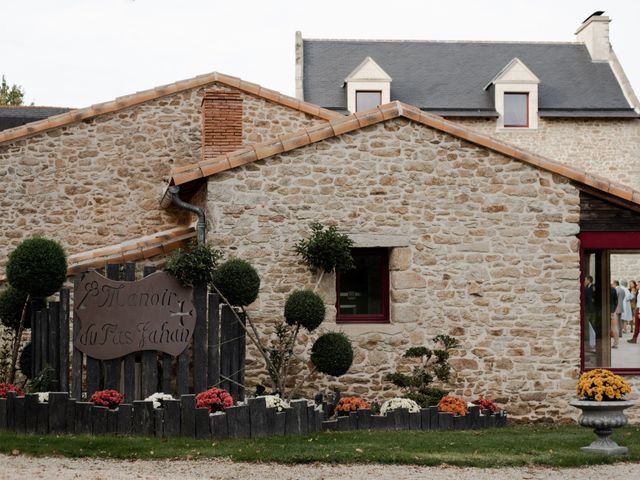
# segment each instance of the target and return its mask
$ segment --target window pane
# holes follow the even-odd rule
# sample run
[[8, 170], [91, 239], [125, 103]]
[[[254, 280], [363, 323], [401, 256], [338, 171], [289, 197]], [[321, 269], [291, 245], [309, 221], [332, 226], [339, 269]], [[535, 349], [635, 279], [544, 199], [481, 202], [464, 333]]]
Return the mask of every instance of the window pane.
[[528, 94], [524, 93], [504, 93], [504, 126], [528, 126], [527, 110]]
[[356, 111], [362, 111], [374, 108], [381, 104], [381, 91], [356, 91]]
[[340, 274], [340, 290], [339, 294], [340, 314], [352, 315], [379, 314], [383, 313], [382, 308], [381, 287], [382, 289], [381, 268], [382, 257], [378, 254], [366, 254], [364, 255], [354, 255], [354, 260], [356, 268]]
[[640, 273], [640, 253], [632, 252], [627, 253], [598, 250], [584, 252], [583, 301], [584, 315], [583, 334], [584, 364], [586, 368], [602, 367], [611, 368], [640, 368], [640, 351], [637, 344], [637, 331], [640, 327], [640, 322], [634, 321], [638, 311], [637, 279]]

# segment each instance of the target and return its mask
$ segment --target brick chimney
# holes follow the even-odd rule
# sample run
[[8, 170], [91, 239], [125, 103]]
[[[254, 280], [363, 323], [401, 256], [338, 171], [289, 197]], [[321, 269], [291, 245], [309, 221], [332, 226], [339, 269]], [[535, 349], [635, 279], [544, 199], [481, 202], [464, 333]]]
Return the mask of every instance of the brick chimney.
[[610, 52], [611, 48], [609, 36], [609, 24], [611, 20], [608, 16], [603, 16], [603, 11], [596, 11], [584, 21], [575, 33], [577, 42], [584, 43], [590, 54], [593, 61], [608, 61], [610, 57]]
[[205, 91], [202, 103], [202, 161], [242, 148], [242, 129], [243, 101], [239, 92], [213, 90]]

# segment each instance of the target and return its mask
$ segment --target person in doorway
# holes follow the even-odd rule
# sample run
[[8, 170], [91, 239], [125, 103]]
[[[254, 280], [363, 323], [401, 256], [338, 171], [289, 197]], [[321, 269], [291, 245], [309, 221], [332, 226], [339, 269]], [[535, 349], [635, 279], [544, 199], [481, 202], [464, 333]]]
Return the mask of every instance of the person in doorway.
[[636, 307], [633, 311], [634, 315], [634, 323], [633, 334], [632, 338], [627, 340], [628, 343], [636, 344], [638, 336], [640, 332], [640, 302], [638, 302], [638, 288], [640, 284], [639, 282], [633, 282], [636, 286]]
[[628, 287], [628, 284], [626, 280], [623, 280], [620, 287], [624, 293], [623, 299], [622, 312], [621, 310], [622, 333], [628, 333], [631, 328], [631, 323], [633, 316], [631, 307], [631, 303], [632, 295]]
[[585, 313], [586, 319], [591, 326], [595, 329], [595, 286], [593, 283], [593, 277], [589, 275], [585, 277], [584, 284], [584, 301]]
[[611, 337], [613, 340], [612, 348], [618, 348], [619, 338], [620, 317], [624, 300], [624, 291], [619, 286], [619, 282], [615, 280], [611, 282]]

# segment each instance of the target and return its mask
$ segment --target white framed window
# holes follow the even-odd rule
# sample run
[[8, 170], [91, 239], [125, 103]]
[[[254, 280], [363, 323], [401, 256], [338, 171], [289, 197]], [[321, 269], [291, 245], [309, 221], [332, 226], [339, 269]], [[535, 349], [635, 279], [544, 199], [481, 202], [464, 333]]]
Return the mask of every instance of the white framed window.
[[366, 57], [349, 75], [345, 80], [345, 85], [347, 88], [347, 107], [350, 113], [367, 110], [376, 106], [390, 102], [390, 86], [392, 79], [371, 57]]
[[382, 90], [356, 90], [356, 112], [361, 111], [367, 110], [373, 108], [382, 104]]

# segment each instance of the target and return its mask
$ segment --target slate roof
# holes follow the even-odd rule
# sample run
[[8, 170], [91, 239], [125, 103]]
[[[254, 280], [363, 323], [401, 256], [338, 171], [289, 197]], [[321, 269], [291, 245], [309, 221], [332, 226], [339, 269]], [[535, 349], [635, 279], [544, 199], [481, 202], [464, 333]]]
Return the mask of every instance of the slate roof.
[[517, 57], [540, 79], [539, 92], [539, 116], [638, 117], [627, 101], [609, 64], [605, 62], [593, 62], [583, 43], [470, 42], [412, 41], [326, 40], [303, 39], [303, 78], [304, 100], [334, 110], [345, 112], [347, 108], [346, 88], [343, 81], [365, 57], [370, 56], [393, 78], [391, 85], [391, 100], [398, 100], [440, 115], [495, 116], [493, 90], [483, 91], [484, 86], [513, 59]]
[[20, 126], [32, 122], [42, 120], [49, 117], [70, 111], [71, 108], [41, 106], [0, 106], [0, 131]]

